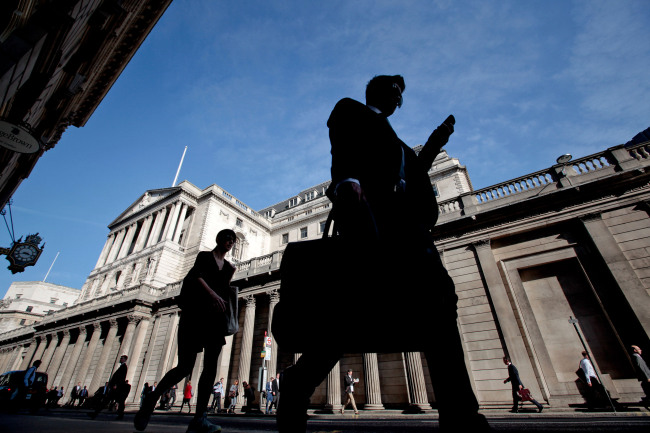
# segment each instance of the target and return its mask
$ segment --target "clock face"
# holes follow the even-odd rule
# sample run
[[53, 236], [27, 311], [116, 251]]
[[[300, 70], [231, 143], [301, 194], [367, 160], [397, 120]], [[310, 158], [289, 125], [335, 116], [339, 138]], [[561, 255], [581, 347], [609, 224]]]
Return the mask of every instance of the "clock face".
[[27, 262], [33, 260], [38, 254], [38, 250], [36, 246], [30, 245], [20, 245], [15, 249], [14, 253], [14, 257], [18, 260], [23, 262]]

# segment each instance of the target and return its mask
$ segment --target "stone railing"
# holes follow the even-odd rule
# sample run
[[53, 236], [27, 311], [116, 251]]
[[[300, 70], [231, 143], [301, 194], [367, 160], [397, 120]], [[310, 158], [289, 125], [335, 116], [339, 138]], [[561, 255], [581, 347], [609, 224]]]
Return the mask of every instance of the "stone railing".
[[251, 259], [247, 261], [239, 262], [237, 265], [237, 270], [233, 278], [233, 280], [250, 277], [254, 275], [270, 272], [279, 268], [283, 253], [283, 250]]
[[507, 204], [508, 199], [521, 200], [544, 193], [589, 182], [601, 177], [609, 176], [615, 172], [641, 168], [650, 165], [650, 142], [646, 142], [626, 148], [622, 145], [611, 148], [599, 153], [576, 159], [566, 164], [558, 164], [546, 169], [461, 195], [439, 203], [439, 213], [441, 218], [449, 219], [475, 213], [486, 206]]

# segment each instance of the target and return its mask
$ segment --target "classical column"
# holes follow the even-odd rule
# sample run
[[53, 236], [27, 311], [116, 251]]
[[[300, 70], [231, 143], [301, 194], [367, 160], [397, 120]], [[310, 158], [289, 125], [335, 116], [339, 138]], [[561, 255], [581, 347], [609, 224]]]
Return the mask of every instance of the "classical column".
[[136, 241], [134, 252], [140, 251], [144, 248], [147, 238], [153, 219], [153, 215], [148, 215], [145, 219], [142, 225], [140, 232]]
[[48, 375], [51, 381], [54, 382], [56, 378], [63, 359], [64, 355], [69, 344], [71, 338], [70, 329], [64, 329], [63, 332], [63, 337], [60, 344], [56, 350], [51, 363], [47, 370]]
[[123, 240], [127, 230], [123, 229], [116, 233], [116, 238], [107, 257], [106, 264], [113, 262], [117, 256], [121, 247]]
[[[49, 368], [49, 364], [50, 364], [59, 339], [58, 338], [58, 333], [54, 333], [50, 334], [50, 338], [49, 345], [45, 351], [42, 360], [42, 364], [41, 366], [43, 371], [45, 371]], [[43, 337], [47, 340], [47, 335]]]
[[162, 228], [162, 224], [164, 220], [167, 213], [167, 208], [165, 207], [157, 212], [155, 219], [154, 226], [152, 230], [150, 235], [145, 244], [145, 248], [153, 245], [157, 243]]
[[70, 397], [69, 389], [70, 383], [72, 379], [73, 373], [78, 362], [87, 336], [87, 329], [85, 325], [80, 327], [76, 342], [64, 368], [62, 377], [59, 383], [66, 390], [66, 396]]
[[616, 240], [603, 220], [601, 214], [592, 214], [581, 218], [582, 223], [596, 248], [609, 272], [616, 282], [621, 293], [624, 297], [644, 330], [646, 335], [650, 335], [650, 302], [648, 302], [648, 292], [643, 283], [639, 278]]
[[37, 343], [36, 338], [32, 338], [29, 343], [29, 346], [26, 353], [24, 358], [19, 366], [20, 371], [21, 370], [26, 370], [30, 365], [30, 363], [36, 351], [37, 347]]
[[222, 348], [219, 358], [217, 370], [217, 378], [225, 378], [226, 382], [230, 381], [229, 374], [230, 363], [233, 344], [234, 336], [226, 336], [226, 344]]
[[170, 316], [169, 324], [165, 333], [165, 340], [162, 348], [161, 357], [158, 367], [156, 378], [162, 378], [164, 374], [168, 371], [168, 363], [170, 356], [170, 348], [175, 337], [177, 333], [176, 331], [179, 319], [179, 315], [178, 312], [173, 312]]
[[337, 362], [333, 369], [329, 373], [327, 377], [327, 402], [325, 407], [327, 411], [337, 412], [342, 408], [341, 399], [341, 385], [340, 362]]
[[117, 356], [116, 360], [113, 366], [113, 372], [119, 365], [119, 358], [123, 355], [127, 355], [127, 366], [131, 365], [132, 362], [134, 366], [136, 362], [131, 360], [130, 350], [132, 346], [132, 343], [135, 329], [137, 322], [137, 317], [131, 315], [127, 317], [127, 326], [124, 333]]
[[125, 257], [128, 253], [128, 251], [133, 240], [133, 238], [137, 229], [137, 223], [132, 223], [128, 228], [123, 242], [117, 257], [118, 260]]
[[110, 234], [107, 238], [107, 239], [97, 262], [95, 268], [98, 268], [104, 265], [106, 261], [107, 256], [110, 250], [115, 239], [115, 234]]
[[[42, 360], [47, 344], [47, 340], [46, 335], [42, 334], [42, 335], [36, 337], [39, 339], [37, 348], [33, 358], [35, 360]], [[41, 365], [41, 368], [43, 368], [43, 365]]]
[[297, 363], [300, 358], [302, 354], [303, 353], [294, 353], [293, 362], [294, 366]]
[[184, 203], [182, 203], [182, 207], [178, 221], [176, 224], [176, 228], [173, 237], [173, 242], [178, 243], [180, 238], [181, 233], [184, 222], [185, 217], [188, 210], [188, 205]]
[[168, 212], [168, 217], [165, 223], [164, 222], [164, 226], [165, 227], [161, 226], [162, 230], [161, 237], [160, 239], [163, 240], [167, 239], [167, 235], [170, 229], [171, 223], [175, 212], [177, 207], [177, 203], [173, 203], [171, 206], [170, 210]]
[[[253, 337], [255, 313], [256, 303], [253, 295], [245, 296], [246, 303], [244, 325], [242, 337], [242, 344], [240, 353], [239, 372], [238, 377], [241, 384], [244, 381], [250, 382], [250, 369]], [[243, 399], [238, 399], [237, 410], [243, 406]]]
[[269, 294], [270, 299], [269, 310], [269, 317], [267, 329], [268, 330], [268, 334], [271, 338], [271, 354], [268, 367], [268, 372], [274, 375], [276, 374], [277, 362], [277, 355], [278, 347], [271, 331], [271, 328], [274, 310], [280, 299], [278, 290], [274, 288]]
[[[139, 379], [138, 384], [135, 389], [140, 390], [143, 388], [144, 384], [147, 380], [151, 359], [158, 337], [161, 320], [161, 316], [157, 316], [153, 319], [154, 321], [153, 328], [151, 333], [150, 338], [145, 344], [143, 336], [143, 344], [140, 346], [146, 346], [146, 351], [142, 365], [141, 373]], [[140, 356], [138, 353], [138, 357]]]
[[[140, 391], [134, 383], [134, 380], [136, 371], [136, 367], [140, 362], [140, 358], [144, 344], [144, 342], [150, 322], [149, 318], [140, 317], [136, 318], [137, 323], [130, 356], [129, 361], [131, 367], [127, 371], [127, 379], [132, 386], [136, 386], [136, 392], [133, 392], [128, 398], [129, 401], [136, 401], [139, 399]], [[141, 372], [141, 378], [144, 373]]]
[[364, 407], [365, 410], [380, 410], [384, 409], [381, 399], [381, 389], [378, 368], [378, 359], [376, 353], [364, 353], [363, 355], [366, 403]]
[[432, 409], [428, 401], [425, 380], [420, 352], [405, 352], [404, 355], [405, 369], [409, 402], [412, 405], [423, 411], [431, 411]]
[[118, 329], [118, 322], [114, 319], [109, 320], [109, 321], [109, 328], [95, 371], [89, 387], [88, 386], [89, 392], [93, 392], [106, 382], [110, 378], [110, 373], [105, 376], [105, 371], [108, 360]]
[[169, 217], [168, 223], [165, 228], [164, 239], [167, 240], [171, 240], [173, 236], [182, 204], [179, 200], [178, 202], [174, 203], [170, 219]]
[[[93, 358], [102, 332], [101, 324], [97, 322], [92, 323], [93, 329], [92, 335], [86, 350], [80, 367], [77, 374], [77, 381], [82, 382], [82, 387], [86, 382], [86, 377], [88, 373], [89, 368]], [[93, 390], [89, 392], [94, 392], [96, 390], [92, 389]], [[73, 382], [74, 385], [74, 379]]]

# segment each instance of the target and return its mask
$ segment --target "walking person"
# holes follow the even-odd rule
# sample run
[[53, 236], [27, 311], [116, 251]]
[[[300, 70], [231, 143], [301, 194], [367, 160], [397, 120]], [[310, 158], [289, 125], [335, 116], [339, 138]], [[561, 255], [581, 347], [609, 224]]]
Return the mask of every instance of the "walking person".
[[213, 399], [211, 409], [213, 413], [219, 413], [221, 410], [221, 401], [222, 395], [224, 391], [223, 386], [223, 378], [220, 378], [215, 384], [213, 388]]
[[599, 397], [603, 398], [607, 398], [606, 391], [598, 379], [597, 374], [590, 359], [587, 351], [582, 351], [582, 358], [579, 364], [580, 370], [585, 377], [582, 378], [588, 387], [587, 392], [585, 396], [589, 410], [593, 410], [595, 407]]
[[188, 380], [184, 388], [183, 393], [183, 398], [179, 413], [182, 413], [183, 406], [187, 403], [189, 409], [187, 413], [191, 413], [191, 399], [193, 396], [193, 392], [190, 379]]
[[125, 402], [131, 390], [131, 386], [128, 381], [129, 380], [125, 380], [117, 389], [115, 397], [115, 400], [117, 404], [117, 419], [119, 420], [123, 419], [124, 415], [125, 406]]
[[20, 401], [22, 401], [29, 389], [34, 384], [36, 377], [36, 372], [42, 363], [41, 360], [35, 360], [32, 365], [25, 372], [22, 380], [10, 396], [10, 406], [17, 407]]
[[[94, 420], [106, 405], [110, 405], [112, 401], [119, 402], [119, 399], [124, 391], [127, 372], [128, 368], [126, 364], [128, 356], [123, 354], [120, 358], [118, 367], [109, 380], [104, 388], [105, 391], [97, 403], [94, 412], [87, 414]], [[118, 418], [120, 414], [118, 406]]]
[[[266, 396], [266, 411], [265, 409], [266, 414], [271, 414], [272, 412], [274, 401], [274, 397], [273, 392], [272, 383], [275, 378], [273, 378], [266, 382], [265, 390]], [[277, 411], [277, 407], [276, 405], [276, 409]]]
[[354, 397], [354, 385], [360, 381], [357, 377], [356, 379], [352, 377], [353, 371], [352, 369], [349, 369], [344, 377], [345, 390], [346, 400], [340, 411], [343, 415], [346, 407], [351, 404], [355, 414], [356, 415], [360, 414], [357, 409]]
[[239, 394], [239, 390], [238, 387], [239, 381], [236, 379], [231, 387], [230, 386], [228, 397], [229, 395], [230, 401], [229, 407], [227, 413], [235, 413], [235, 409], [237, 402], [237, 398]]
[[[435, 192], [428, 174], [433, 162], [453, 133], [455, 120], [451, 115], [432, 132], [422, 149], [417, 153], [397, 136], [388, 119], [402, 104], [405, 87], [404, 77], [380, 75], [370, 80], [366, 87], [366, 104], [345, 97], [336, 104], [327, 122], [331, 146], [331, 169], [332, 181], [326, 192], [333, 204], [332, 212], [336, 231], [354, 250], [363, 252], [353, 257], [351, 265], [342, 265], [345, 281], [382, 277], [377, 283], [389, 288], [397, 300], [402, 300], [406, 289], [420, 299], [409, 313], [409, 317], [422, 320], [422, 324], [410, 327], [407, 334], [395, 328], [393, 335], [385, 335], [387, 341], [403, 344], [397, 351], [421, 351], [425, 354], [440, 416], [439, 420], [441, 431], [488, 431], [489, 427], [484, 416], [478, 413], [479, 407], [466, 366], [462, 343], [457, 324], [457, 297], [453, 281], [444, 267], [431, 235], [439, 213]], [[340, 359], [344, 351], [333, 341], [323, 349], [306, 350], [295, 364], [284, 371], [282, 378], [282, 401], [278, 404], [277, 423], [280, 433], [305, 431], [310, 397]], [[377, 267], [377, 261], [371, 256], [397, 241], [401, 254], [395, 255], [393, 249], [385, 253], [391, 257], [391, 266]], [[394, 299], [379, 296], [367, 301], [390, 305]], [[361, 352], [366, 335], [357, 335]], [[435, 335], [435, 342], [423, 344], [431, 335]], [[444, 348], [445, 356], [430, 348]]]
[[[521, 399], [517, 391], [523, 390], [524, 388], [523, 384], [519, 376], [517, 368], [513, 365], [508, 357], [504, 356], [503, 359], [504, 364], [507, 365], [509, 377], [505, 379], [503, 383], [511, 383], [512, 390], [513, 406], [511, 412], [518, 413], [518, 404]], [[534, 399], [531, 398], [530, 401], [537, 407], [539, 412], [541, 413], [544, 407]]]
[[79, 392], [78, 403], [77, 407], [81, 407], [85, 404], [84, 403], [88, 397], [88, 393], [87, 386], [84, 385], [83, 389]]
[[[227, 334], [227, 319], [226, 315], [227, 301], [237, 294], [229, 285], [236, 268], [225, 257], [235, 244], [236, 236], [234, 230], [226, 229], [217, 233], [216, 246], [212, 251], [203, 251], [198, 253], [195, 263], [184, 279], [178, 301], [181, 312], [181, 316], [178, 328], [178, 364], [161, 379], [158, 387], [146, 397], [134, 420], [134, 428], [139, 431], [145, 430], [162, 390], [169, 388], [191, 374], [198, 353], [204, 351], [203, 368], [199, 379], [196, 412], [188, 428], [188, 432], [214, 433], [221, 430], [220, 426], [211, 423], [207, 417], [207, 410], [216, 374], [219, 355]], [[204, 338], [206, 329], [210, 329], [210, 338]]]
[[632, 356], [636, 369], [637, 377], [641, 384], [642, 389], [646, 395], [642, 398], [642, 402], [646, 408], [647, 407], [650, 406], [650, 369], [645, 361], [642, 356], [642, 349], [638, 346], [632, 344], [633, 356]]

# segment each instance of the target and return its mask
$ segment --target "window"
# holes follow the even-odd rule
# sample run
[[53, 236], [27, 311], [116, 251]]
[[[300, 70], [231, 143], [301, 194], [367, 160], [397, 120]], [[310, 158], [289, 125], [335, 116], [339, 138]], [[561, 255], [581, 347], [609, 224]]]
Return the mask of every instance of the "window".
[[435, 197], [439, 197], [440, 195], [437, 187], [434, 183], [433, 188], [435, 196]]
[[322, 234], [325, 230], [326, 225], [326, 221], [321, 221], [319, 224], [319, 234]]
[[242, 227], [243, 225], [243, 220], [239, 218], [237, 218], [236, 221], [236, 226], [238, 227]]
[[69, 303], [65, 302], [61, 305], [63, 305], [63, 307], [67, 307], [69, 305], [67, 304]]
[[308, 209], [305, 213], [307, 215], [312, 214], [312, 209]]
[[305, 194], [305, 200], [311, 200], [315, 198], [316, 193], [313, 191]]
[[298, 197], [296, 197], [289, 200], [289, 207], [293, 207], [299, 204], [300, 202], [300, 198]]
[[300, 235], [301, 239], [304, 239], [308, 237], [308, 228], [306, 227], [304, 227], [300, 229]]
[[287, 233], [283, 234], [282, 233], [281, 244], [287, 244], [289, 241], [289, 234]]
[[231, 250], [231, 254], [233, 259], [237, 260], [241, 260], [242, 258], [243, 249], [242, 244], [242, 240], [238, 237], [236, 237], [235, 242]]
[[51, 304], [55, 304], [58, 299], [56, 298], [51, 298], [50, 301]]
[[16, 299], [20, 299], [22, 296], [22, 294], [16, 294], [15, 297]]
[[21, 325], [25, 325], [26, 319], [21, 319], [19, 324]]
[[32, 312], [33, 308], [33, 306], [28, 306], [25, 311], [28, 312]]

